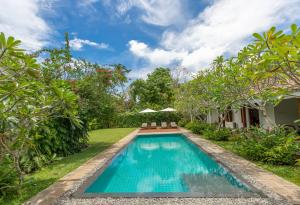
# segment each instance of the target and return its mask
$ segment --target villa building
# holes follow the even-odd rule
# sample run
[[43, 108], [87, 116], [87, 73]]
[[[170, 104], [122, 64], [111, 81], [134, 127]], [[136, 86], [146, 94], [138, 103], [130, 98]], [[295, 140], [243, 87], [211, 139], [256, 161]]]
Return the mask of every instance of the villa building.
[[[266, 107], [266, 112], [270, 119], [266, 120], [264, 116], [262, 111], [254, 108], [248, 107], [244, 107], [240, 109], [233, 109], [229, 111], [223, 123], [224, 127], [231, 128], [248, 128], [252, 126], [259, 126], [268, 129], [274, 124], [281, 125], [295, 126], [298, 125], [294, 122], [300, 118], [300, 92], [297, 92], [292, 95], [287, 97], [283, 100], [276, 106], [269, 104]], [[219, 114], [217, 110], [212, 110], [207, 117], [207, 123], [217, 123], [220, 121]]]

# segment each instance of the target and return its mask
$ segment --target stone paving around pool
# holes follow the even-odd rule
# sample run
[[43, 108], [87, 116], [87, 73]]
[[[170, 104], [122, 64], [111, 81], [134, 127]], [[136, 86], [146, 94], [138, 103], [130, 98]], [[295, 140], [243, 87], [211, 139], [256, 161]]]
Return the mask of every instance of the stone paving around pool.
[[143, 204], [148, 205], [177, 205], [181, 204], [188, 205], [196, 204], [215, 205], [225, 205], [229, 204], [246, 205], [251, 204], [260, 205], [283, 204], [281, 205], [296, 204], [300, 204], [300, 187], [293, 184], [273, 174], [258, 167], [254, 164], [216, 145], [211, 142], [191, 133], [184, 129], [180, 128], [176, 133], [180, 132], [185, 135], [202, 149], [221, 163], [231, 171], [238, 177], [242, 179], [262, 193], [263, 197], [255, 198], [178, 198], [174, 197], [170, 198], [110, 198], [106, 197], [84, 198], [73, 197], [73, 193], [77, 191], [80, 186], [98, 170], [106, 166], [116, 153], [117, 153], [131, 141], [140, 131], [136, 130], [103, 152], [97, 155], [83, 164], [79, 167], [49, 187], [38, 194], [24, 204], [41, 205], [48, 205], [52, 204], [63, 205], [109, 205], [138, 205]]

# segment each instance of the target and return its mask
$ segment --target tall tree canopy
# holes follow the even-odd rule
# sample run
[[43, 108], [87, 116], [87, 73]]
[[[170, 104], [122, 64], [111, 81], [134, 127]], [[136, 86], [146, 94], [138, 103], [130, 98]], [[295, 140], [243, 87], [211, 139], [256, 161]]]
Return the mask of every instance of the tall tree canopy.
[[150, 107], [159, 109], [164, 107], [173, 106], [174, 100], [174, 90], [173, 88], [174, 80], [172, 79], [170, 69], [161, 67], [155, 69], [152, 73], [148, 74], [147, 78], [146, 80], [138, 79], [132, 82], [130, 86], [130, 93], [131, 101], [133, 102], [133, 106], [137, 108], [141, 108]]

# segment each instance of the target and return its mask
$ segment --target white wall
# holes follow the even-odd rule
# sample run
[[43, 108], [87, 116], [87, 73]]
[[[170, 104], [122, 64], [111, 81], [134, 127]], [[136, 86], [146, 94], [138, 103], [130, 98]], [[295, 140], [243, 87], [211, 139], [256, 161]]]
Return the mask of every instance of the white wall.
[[235, 109], [233, 112], [233, 120], [236, 124], [238, 128], [242, 128], [243, 126], [241, 115], [241, 109]]
[[230, 128], [237, 128], [234, 125], [235, 123], [237, 127], [238, 128], [242, 128], [243, 126], [241, 116], [241, 110], [239, 109], [233, 109], [233, 113], [232, 111], [233, 117], [232, 115], [233, 119], [232, 122], [225, 122], [225, 127]]
[[[272, 125], [277, 124], [294, 124], [294, 121], [300, 119], [299, 106], [299, 104], [300, 98], [293, 98], [291, 99], [287, 99], [283, 100], [280, 104], [275, 107], [275, 109], [273, 105], [269, 104], [266, 105], [266, 110], [267, 114], [269, 117], [271, 122], [267, 122], [267, 121], [264, 117], [262, 111], [259, 111], [259, 114], [260, 126], [266, 129], [272, 128]], [[239, 128], [243, 128], [243, 125], [241, 117], [241, 111], [240, 109], [236, 109], [234, 110], [233, 111], [233, 122], [236, 123], [237, 127]], [[210, 123], [218, 123], [218, 111], [216, 110], [211, 110], [207, 117], [207, 122]], [[246, 109], [246, 121], [247, 127], [250, 127], [249, 112], [247, 107]], [[225, 126], [228, 127], [232, 128], [234, 123], [230, 122], [225, 122]]]
[[209, 111], [209, 113], [207, 117], [207, 122], [212, 124], [213, 123], [218, 123], [218, 111], [216, 110], [213, 110]]
[[276, 124], [291, 124], [289, 125], [295, 124], [294, 121], [300, 119], [299, 110], [299, 103], [300, 99], [294, 98], [292, 99], [287, 99], [283, 100], [280, 104], [275, 107], [275, 120]]
[[264, 118], [263, 113], [260, 109], [259, 113], [260, 125], [260, 126], [266, 129], [268, 129], [272, 128], [275, 123], [275, 118], [274, 109], [273, 105], [269, 104], [266, 105], [266, 110], [267, 114], [269, 117], [270, 122], [269, 122]]

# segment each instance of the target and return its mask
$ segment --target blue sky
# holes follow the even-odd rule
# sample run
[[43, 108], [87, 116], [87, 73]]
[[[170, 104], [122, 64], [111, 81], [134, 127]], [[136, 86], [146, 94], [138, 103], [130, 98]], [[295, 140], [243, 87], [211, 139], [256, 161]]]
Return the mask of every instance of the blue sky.
[[22, 40], [24, 48], [34, 50], [44, 47], [57, 47], [62, 45], [65, 32], [69, 32], [73, 56], [77, 58], [82, 57], [101, 64], [109, 64], [120, 63], [132, 69], [131, 78], [144, 77], [157, 66], [166, 66], [171, 68], [184, 67], [193, 73], [207, 66], [216, 56], [224, 54], [233, 55], [252, 39], [251, 34], [255, 32], [262, 32], [274, 25], [285, 30], [292, 23], [300, 24], [300, 0], [253, 0], [249, 1], [243, 0], [21, 0], [0, 0], [1, 5], [0, 12], [0, 31], [4, 31], [8, 35], [12, 35]]

